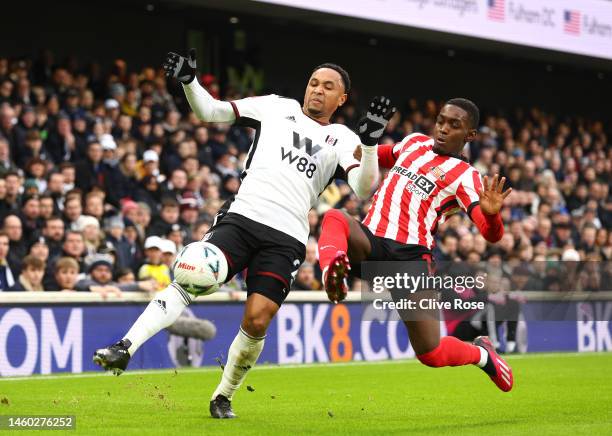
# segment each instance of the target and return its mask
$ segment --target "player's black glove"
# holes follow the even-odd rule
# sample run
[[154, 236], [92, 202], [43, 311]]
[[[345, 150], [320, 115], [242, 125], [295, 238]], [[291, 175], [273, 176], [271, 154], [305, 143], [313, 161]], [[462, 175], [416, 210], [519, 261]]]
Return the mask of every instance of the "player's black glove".
[[377, 95], [371, 102], [367, 113], [360, 121], [358, 127], [358, 134], [362, 144], [369, 146], [373, 146], [377, 144], [379, 139], [382, 135], [389, 121], [396, 112], [396, 108], [394, 107], [390, 108], [391, 101], [383, 96], [379, 97]]
[[167, 78], [174, 78], [183, 83], [190, 83], [195, 78], [196, 72], [196, 52], [195, 48], [190, 48], [188, 58], [182, 56], [173, 52], [169, 52], [166, 56], [163, 66]]

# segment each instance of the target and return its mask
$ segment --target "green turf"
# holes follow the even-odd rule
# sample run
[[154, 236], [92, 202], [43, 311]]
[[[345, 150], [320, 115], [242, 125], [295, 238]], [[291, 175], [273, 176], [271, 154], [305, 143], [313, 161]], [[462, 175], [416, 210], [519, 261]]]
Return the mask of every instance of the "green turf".
[[[208, 418], [208, 405], [211, 393], [221, 374], [220, 369], [125, 373], [121, 376], [72, 376], [0, 381], [0, 398], [8, 399], [8, 405], [0, 401], [0, 414], [68, 414], [77, 416], [77, 433], [90, 435], [125, 434], [184, 434], [382, 434], [531, 434], [535, 436], [567, 434], [612, 434], [612, 354], [545, 354], [512, 357], [508, 359], [513, 368], [516, 384], [512, 393], [501, 393], [477, 367], [431, 369], [412, 361], [281, 368], [267, 366], [254, 369], [232, 403], [239, 419], [220, 421]], [[247, 384], [255, 390], [247, 391]]]

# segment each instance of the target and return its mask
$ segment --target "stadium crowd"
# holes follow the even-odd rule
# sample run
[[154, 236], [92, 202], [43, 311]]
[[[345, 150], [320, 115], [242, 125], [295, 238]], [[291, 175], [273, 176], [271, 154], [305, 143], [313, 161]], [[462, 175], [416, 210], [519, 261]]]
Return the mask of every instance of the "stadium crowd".
[[[191, 113], [178, 84], [167, 82], [160, 67], [155, 66], [132, 72], [125, 61], [116, 59], [106, 75], [100, 65], [81, 66], [74, 57], [57, 64], [49, 51], [34, 59], [0, 59], [0, 291], [87, 291], [105, 294], [163, 289], [172, 280], [170, 267], [178, 251], [188, 242], [200, 239], [210, 227], [216, 211], [240, 186], [241, 167], [255, 132], [236, 126], [202, 123]], [[496, 246], [488, 244], [462, 212], [454, 215], [438, 228], [435, 256], [437, 260], [529, 262], [533, 264], [585, 260], [612, 260], [612, 149], [603, 121], [564, 117], [530, 108], [483, 115], [477, 140], [466, 146], [465, 156], [483, 175], [500, 173], [513, 189], [502, 212], [506, 233]], [[321, 196], [318, 206], [308, 214], [311, 232], [306, 257], [293, 285], [295, 289], [321, 289], [321, 274], [317, 260], [317, 238], [323, 213], [330, 208], [343, 208], [358, 219], [364, 216], [370, 202], [361, 202], [342, 181], [335, 181]], [[420, 102], [406, 96], [387, 128], [383, 142], [395, 143], [414, 130], [430, 134], [441, 103], [431, 100]], [[227, 88], [222, 96], [217, 78], [207, 74], [199, 79], [214, 97], [230, 100], [253, 94], [248, 90]], [[361, 112], [355, 97], [336, 115], [336, 121], [354, 128]], [[562, 278], [558, 274], [537, 284], [540, 289], [562, 289]], [[580, 276], [581, 289], [597, 289], [592, 273]], [[242, 286], [240, 275], [230, 283], [237, 290]]]

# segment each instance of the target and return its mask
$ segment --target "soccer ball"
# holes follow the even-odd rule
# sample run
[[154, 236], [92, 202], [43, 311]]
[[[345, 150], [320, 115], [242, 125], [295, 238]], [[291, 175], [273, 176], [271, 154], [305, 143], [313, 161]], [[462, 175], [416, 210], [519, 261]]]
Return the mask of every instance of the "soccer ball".
[[186, 291], [195, 296], [208, 295], [216, 292], [227, 277], [228, 269], [227, 261], [224, 254], [219, 248], [212, 244], [207, 242], [198, 241], [185, 246], [177, 256], [173, 266], [174, 278], [175, 282], [179, 285]]

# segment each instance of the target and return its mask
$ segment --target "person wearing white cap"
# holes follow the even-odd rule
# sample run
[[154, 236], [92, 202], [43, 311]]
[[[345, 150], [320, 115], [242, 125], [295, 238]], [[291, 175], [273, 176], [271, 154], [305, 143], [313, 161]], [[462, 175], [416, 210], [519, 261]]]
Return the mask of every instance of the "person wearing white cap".
[[165, 178], [160, 174], [159, 165], [159, 156], [157, 152], [151, 149], [144, 151], [142, 161], [143, 177], [150, 176], [155, 176], [160, 184]]
[[141, 280], [154, 279], [158, 285], [158, 289], [163, 289], [171, 283], [171, 274], [169, 266], [163, 263], [163, 250], [166, 248], [162, 239], [158, 236], [150, 236], [145, 241], [144, 247], [145, 249], [145, 261], [138, 271], [138, 279]]
[[105, 109], [108, 111], [114, 110], [118, 110], [120, 106], [118, 101], [112, 98], [110, 98], [105, 101]]
[[115, 167], [118, 163], [116, 156], [117, 145], [112, 135], [108, 134], [104, 134], [100, 137], [99, 141], [102, 146], [103, 154], [103, 161], [107, 164]]
[[562, 254], [561, 260], [564, 261], [573, 262], [577, 262], [581, 260], [579, 252], [573, 248], [567, 248]]
[[172, 266], [174, 262], [177, 253], [177, 249], [176, 245], [173, 241], [163, 238], [165, 239], [161, 239], [162, 262], [169, 267], [172, 279]]
[[93, 254], [97, 252], [101, 242], [100, 225], [99, 221], [95, 217], [87, 215], [82, 215], [77, 221], [76, 226], [76, 230], [82, 233], [86, 248], [86, 254]]
[[153, 150], [146, 150], [143, 154], [143, 162], [146, 164], [150, 162], [157, 162], [159, 161], [159, 157], [157, 153]]

